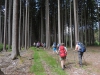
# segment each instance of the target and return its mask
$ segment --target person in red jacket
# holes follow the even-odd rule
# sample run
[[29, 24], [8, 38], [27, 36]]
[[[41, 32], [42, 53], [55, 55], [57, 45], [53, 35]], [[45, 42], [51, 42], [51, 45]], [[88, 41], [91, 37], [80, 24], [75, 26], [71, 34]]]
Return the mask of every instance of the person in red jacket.
[[63, 71], [66, 67], [65, 66], [66, 57], [67, 55], [67, 49], [64, 45], [64, 43], [61, 43], [60, 47], [59, 45], [59, 53], [61, 61], [61, 66]]

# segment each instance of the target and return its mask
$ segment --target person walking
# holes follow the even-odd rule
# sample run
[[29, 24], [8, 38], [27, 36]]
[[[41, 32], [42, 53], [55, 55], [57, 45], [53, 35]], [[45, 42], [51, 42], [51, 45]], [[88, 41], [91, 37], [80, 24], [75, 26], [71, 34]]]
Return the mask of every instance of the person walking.
[[86, 50], [85, 46], [80, 42], [76, 42], [75, 50], [78, 52], [79, 64], [80, 67], [82, 67], [82, 59], [83, 55]]
[[45, 51], [46, 45], [46, 43], [43, 43], [43, 47]]
[[54, 42], [52, 46], [53, 50], [53, 53], [57, 52], [56, 53], [58, 54], [57, 50], [57, 46], [55, 42]]
[[36, 47], [36, 43], [34, 41], [33, 46]]
[[61, 63], [61, 67], [63, 71], [66, 67], [65, 64], [67, 53], [67, 49], [64, 44], [65, 43], [61, 43], [61, 45], [59, 47], [59, 52]]
[[59, 48], [60, 44], [58, 42], [57, 46], [57, 50], [59, 50]]

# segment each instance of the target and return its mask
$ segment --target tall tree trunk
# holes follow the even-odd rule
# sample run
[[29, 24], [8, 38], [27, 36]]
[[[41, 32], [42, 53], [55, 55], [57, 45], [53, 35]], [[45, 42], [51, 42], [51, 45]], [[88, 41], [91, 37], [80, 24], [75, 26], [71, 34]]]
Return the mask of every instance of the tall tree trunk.
[[78, 41], [80, 41], [79, 38], [79, 23], [78, 12], [78, 0], [75, 0], [76, 2], [75, 6], [76, 4], [76, 18], [77, 30], [77, 37]]
[[41, 8], [41, 43], [43, 43], [43, 12], [42, 14], [43, 10], [42, 12], [42, 6]]
[[13, 3], [13, 23], [12, 36], [12, 49], [11, 58], [14, 59], [19, 55], [20, 55], [18, 48], [18, 12], [17, 14], [18, 10], [18, 0], [14, 0]]
[[5, 0], [5, 11], [4, 24], [4, 36], [3, 47], [3, 51], [6, 51], [6, 34], [7, 28], [6, 30], [7, 24], [7, 0]]
[[[67, 12], [66, 8], [67, 0], [65, 3], [65, 25], [67, 29]], [[68, 36], [67, 35], [67, 31], [66, 29], [66, 34], [65, 38], [66, 42], [66, 48], [67, 46], [67, 42]]]
[[25, 51], [27, 48], [28, 43], [27, 45], [28, 41], [27, 43], [27, 38], [28, 34], [27, 36], [27, 32], [28, 28], [27, 30], [28, 25], [27, 27], [28, 23], [28, 18], [27, 20], [28, 16], [28, 11], [27, 13], [28, 9], [28, 0], [26, 0], [26, 11], [25, 24]]
[[1, 17], [1, 25], [2, 37], [2, 44], [4, 40], [4, 34], [3, 36], [4, 32], [4, 19], [5, 18]]
[[20, 11], [19, 22], [19, 50], [21, 50], [21, 0], [20, 1]]
[[[85, 21], [84, 21], [84, 24], [85, 24], [85, 46], [87, 45], [87, 24], [86, 24], [86, 14], [85, 13], [86, 12], [86, 6], [84, 7], [84, 19]], [[84, 0], [84, 3], [85, 3], [85, 0]], [[86, 5], [87, 5], [87, 4]]]
[[83, 14], [82, 9], [83, 11], [82, 7], [82, 3], [80, 6], [81, 13], [80, 11], [81, 16], [80, 14], [79, 17], [80, 21], [79, 26], [80, 27], [82, 28], [79, 32], [78, 30], [80, 36], [79, 37], [79, 41], [83, 42], [83, 37], [84, 33], [83, 28], [82, 26], [84, 25], [83, 22], [83, 16], [82, 12]]
[[71, 0], [70, 1], [70, 45], [72, 49], [72, 19], [71, 12], [72, 14], [71, 9]]
[[12, 5], [12, 0], [9, 0], [9, 11], [8, 22], [9, 22], [8, 25], [8, 51], [11, 47], [11, 40], [12, 36], [11, 38], [12, 34], [11, 36], [12, 33], [11, 31], [12, 23], [11, 18], [12, 20], [11, 15], [11, 13], [12, 9], [11, 11]]
[[78, 31], [77, 24], [77, 20], [76, 16], [77, 18], [76, 13], [76, 1], [75, 0], [73, 1], [74, 3], [74, 18], [75, 30], [75, 43], [80, 40], [78, 40], [78, 36], [77, 29]]
[[25, 47], [25, 12], [23, 7], [23, 22], [22, 35], [22, 47]]
[[2, 23], [1, 15], [2, 17], [1, 12], [0, 10], [0, 36], [1, 34], [0, 41], [0, 45], [2, 42], [2, 33], [1, 26], [2, 28], [1, 24], [2, 25], [1, 21]]
[[57, 38], [56, 40], [57, 36], [56, 25], [55, 14], [55, 10], [54, 8], [54, 13], [53, 20], [53, 24], [54, 36], [54, 42], [57, 42]]
[[30, 23], [31, 21], [30, 26], [30, 46], [33, 45], [32, 42], [32, 18], [31, 16], [31, 20]]
[[61, 41], [61, 30], [60, 27], [61, 29], [60, 22], [60, 0], [58, 0], [58, 42], [60, 45]]
[[28, 44], [28, 49], [30, 47], [29, 43], [31, 42], [29, 40], [30, 36], [29, 38], [30, 32], [30, 24], [29, 20], [30, 22], [29, 17], [29, 3], [28, 5], [28, 20], [27, 18], [28, 25], [27, 23], [28, 27], [28, 38], [27, 36]]
[[61, 11], [60, 9], [61, 15], [61, 42], [65, 43], [64, 42], [64, 18], [63, 20], [64, 16], [63, 18], [64, 14], [63, 16], [64, 12], [63, 6], [64, 2], [64, 1], [61, 1]]
[[49, 0], [46, 0], [46, 48], [50, 48], [50, 33], [49, 20]]

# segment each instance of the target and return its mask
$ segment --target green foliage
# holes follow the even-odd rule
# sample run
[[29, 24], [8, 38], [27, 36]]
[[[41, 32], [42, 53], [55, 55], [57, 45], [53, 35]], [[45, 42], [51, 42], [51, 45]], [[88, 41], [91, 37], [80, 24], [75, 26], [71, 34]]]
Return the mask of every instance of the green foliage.
[[12, 47], [8, 50], [8, 45], [6, 45], [6, 49], [7, 51], [11, 52], [12, 51]]
[[99, 31], [98, 30], [96, 31], [95, 32], [94, 36], [95, 40], [98, 40], [99, 35]]
[[[3, 49], [3, 45], [4, 44], [0, 43], [0, 53]], [[8, 50], [8, 45], [6, 45], [6, 49], [9, 51], [13, 50], [11, 49]]]
[[3, 44], [0, 44], [0, 53], [3, 49]]
[[96, 39], [95, 44], [96, 46], [100, 46], [100, 41], [99, 43]]

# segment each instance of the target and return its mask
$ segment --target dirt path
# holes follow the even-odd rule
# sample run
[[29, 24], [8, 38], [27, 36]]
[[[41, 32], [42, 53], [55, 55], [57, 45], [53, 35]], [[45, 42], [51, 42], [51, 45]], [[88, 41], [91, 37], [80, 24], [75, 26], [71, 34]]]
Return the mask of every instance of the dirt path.
[[[69, 49], [68, 47], [68, 53], [66, 63], [66, 67], [68, 68], [65, 69], [66, 73], [67, 71], [69, 75], [100, 75], [100, 70], [99, 72], [100, 68], [100, 49], [99, 51], [100, 47], [87, 47], [87, 51], [84, 53], [83, 60], [83, 67], [79, 67], [78, 62], [78, 56], [77, 52], [72, 51], [75, 49]], [[53, 54], [52, 50], [48, 50], [47, 52], [52, 56], [56, 58], [57, 62], [58, 60], [58, 56], [55, 55], [57, 54]], [[60, 59], [59, 61], [59, 66], [60, 64]]]
[[[45, 72], [47, 75], [52, 75], [52, 73], [51, 73], [51, 69], [49, 68], [49, 65], [44, 60], [42, 60], [42, 58], [40, 57], [41, 59], [40, 59], [42, 64], [43, 65]], [[40, 56], [40, 55], [39, 55]]]

